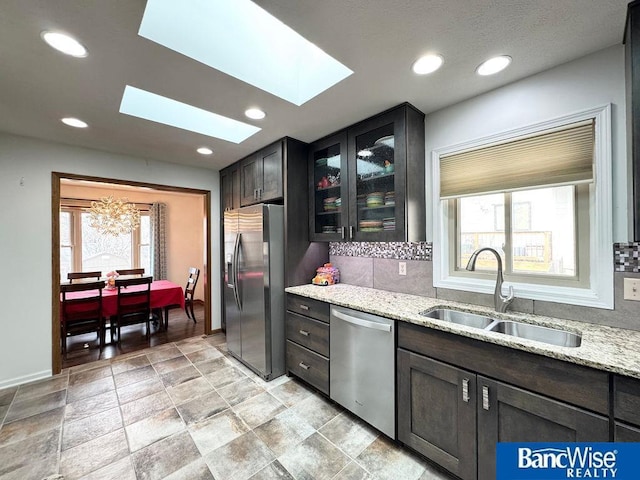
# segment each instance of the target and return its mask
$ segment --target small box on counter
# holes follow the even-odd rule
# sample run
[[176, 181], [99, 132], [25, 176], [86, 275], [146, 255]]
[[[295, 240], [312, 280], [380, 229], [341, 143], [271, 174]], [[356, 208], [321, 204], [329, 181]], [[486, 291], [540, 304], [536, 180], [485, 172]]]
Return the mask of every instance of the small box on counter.
[[326, 263], [321, 267], [316, 270], [316, 276], [312, 280], [311, 284], [325, 286], [339, 283], [340, 277], [339, 270], [330, 263]]

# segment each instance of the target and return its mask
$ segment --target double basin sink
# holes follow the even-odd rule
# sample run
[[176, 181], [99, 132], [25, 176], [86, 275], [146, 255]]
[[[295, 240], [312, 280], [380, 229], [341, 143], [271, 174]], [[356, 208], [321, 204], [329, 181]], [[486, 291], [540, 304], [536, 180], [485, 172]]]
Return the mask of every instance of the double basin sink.
[[527, 339], [537, 341], [551, 345], [569, 347], [580, 347], [582, 335], [558, 329], [534, 325], [516, 321], [508, 320], [500, 320], [476, 314], [447, 309], [437, 309], [429, 311], [421, 312], [420, 315], [430, 318], [445, 321], [456, 324], [503, 334], [514, 337]]

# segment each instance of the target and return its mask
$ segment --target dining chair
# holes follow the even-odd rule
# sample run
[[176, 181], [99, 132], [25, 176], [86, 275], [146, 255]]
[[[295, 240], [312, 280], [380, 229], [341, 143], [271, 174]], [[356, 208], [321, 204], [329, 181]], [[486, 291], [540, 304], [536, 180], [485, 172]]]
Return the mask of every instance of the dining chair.
[[[104, 281], [96, 281], [87, 283], [65, 284], [60, 286], [62, 297], [61, 320], [60, 318], [61, 329], [62, 351], [65, 361], [67, 357], [67, 337], [94, 332], [98, 333], [100, 353], [102, 352], [105, 340], [104, 335], [104, 324], [102, 314], [102, 290], [105, 286]], [[71, 294], [76, 292], [91, 292], [76, 298]]]
[[118, 269], [116, 270], [118, 274], [123, 276], [128, 275], [138, 275], [142, 276], [146, 273], [144, 268], [134, 268], [132, 269]]
[[193, 308], [194, 293], [199, 277], [200, 269], [194, 267], [190, 267], [186, 285], [184, 299], [185, 297], [185, 312], [188, 318], [191, 318], [197, 324]]
[[146, 338], [150, 339], [150, 322], [153, 317], [150, 306], [150, 300], [152, 277], [144, 277], [140, 278], [116, 279], [115, 286], [117, 289], [117, 314], [112, 319], [115, 323], [115, 327], [112, 322], [111, 328], [117, 329], [117, 341], [119, 347], [121, 344], [121, 327], [141, 323], [146, 323]]
[[95, 278], [96, 280], [100, 280], [102, 273], [101, 271], [95, 271], [93, 272], [71, 272], [67, 274], [67, 278], [72, 284], [74, 279], [75, 280], [91, 278]]

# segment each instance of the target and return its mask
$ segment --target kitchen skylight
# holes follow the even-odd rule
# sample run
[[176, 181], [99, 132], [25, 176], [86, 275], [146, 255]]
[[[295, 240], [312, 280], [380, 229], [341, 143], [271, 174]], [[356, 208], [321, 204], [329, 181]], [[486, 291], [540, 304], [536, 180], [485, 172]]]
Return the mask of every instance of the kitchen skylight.
[[261, 130], [261, 128], [235, 120], [165, 97], [127, 85], [125, 88], [120, 107], [120, 113], [137, 117], [190, 131], [236, 143], [239, 143]]
[[181, 0], [148, 0], [139, 31], [139, 35], [232, 76], [299, 106], [351, 75], [352, 71], [263, 9], [249, 0]]

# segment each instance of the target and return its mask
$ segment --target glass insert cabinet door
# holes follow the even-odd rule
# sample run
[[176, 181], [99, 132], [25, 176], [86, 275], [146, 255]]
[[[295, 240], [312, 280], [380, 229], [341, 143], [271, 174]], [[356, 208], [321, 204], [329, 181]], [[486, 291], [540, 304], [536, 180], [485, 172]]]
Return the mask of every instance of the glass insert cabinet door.
[[334, 136], [313, 145], [310, 154], [311, 172], [311, 182], [313, 193], [310, 220], [310, 232], [314, 240], [336, 240], [343, 239], [346, 231], [345, 227], [348, 208], [348, 196], [343, 194], [347, 185], [346, 158], [346, 134]]
[[355, 144], [355, 192], [356, 213], [354, 221], [357, 237], [393, 237], [396, 230], [396, 138], [394, 130], [394, 123], [389, 123], [354, 136]]

